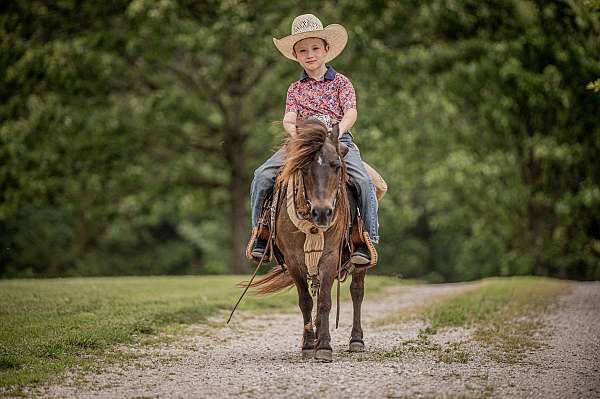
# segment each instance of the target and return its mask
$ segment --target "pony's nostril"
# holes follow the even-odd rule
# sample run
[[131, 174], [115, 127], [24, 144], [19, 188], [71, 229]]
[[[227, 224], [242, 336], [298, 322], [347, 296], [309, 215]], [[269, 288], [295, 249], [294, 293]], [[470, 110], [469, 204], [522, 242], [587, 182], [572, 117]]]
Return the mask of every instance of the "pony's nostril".
[[330, 207], [329, 209], [327, 209], [326, 213], [327, 217], [330, 217], [332, 215], [333, 211]]
[[318, 217], [318, 213], [316, 209], [312, 209], [311, 212], [311, 216], [314, 218], [312, 219], [316, 219]]

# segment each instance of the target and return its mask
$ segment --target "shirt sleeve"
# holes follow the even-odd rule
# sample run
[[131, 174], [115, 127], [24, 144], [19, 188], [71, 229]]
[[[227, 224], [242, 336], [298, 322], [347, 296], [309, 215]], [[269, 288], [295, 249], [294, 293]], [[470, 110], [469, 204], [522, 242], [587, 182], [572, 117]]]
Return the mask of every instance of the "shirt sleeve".
[[345, 77], [341, 77], [338, 90], [339, 96], [340, 104], [344, 112], [348, 109], [352, 108], [357, 109], [356, 98], [356, 94], [353, 86], [349, 79]]
[[289, 86], [287, 93], [286, 102], [285, 113], [290, 112], [294, 112], [298, 113], [299, 109], [299, 105], [296, 91], [294, 85], [295, 84], [293, 84]]

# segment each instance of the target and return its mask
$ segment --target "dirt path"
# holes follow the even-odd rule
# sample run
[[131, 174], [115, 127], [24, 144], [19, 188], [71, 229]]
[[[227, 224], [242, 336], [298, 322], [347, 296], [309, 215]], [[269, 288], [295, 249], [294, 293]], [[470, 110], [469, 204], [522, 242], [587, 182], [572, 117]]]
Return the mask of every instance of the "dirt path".
[[410, 358], [389, 358], [382, 355], [404, 340], [416, 338], [423, 324], [419, 322], [405, 322], [399, 325], [377, 326], [374, 322], [387, 314], [424, 301], [434, 296], [469, 289], [473, 284], [460, 283], [429, 286], [414, 286], [395, 290], [384, 300], [375, 301], [365, 298], [364, 321], [366, 352], [362, 354], [351, 354], [346, 351], [351, 325], [351, 304], [343, 303], [339, 330], [332, 331], [333, 363], [323, 364], [301, 359], [298, 345], [302, 326], [300, 313], [262, 316], [237, 315], [233, 326], [209, 330], [204, 326], [196, 326], [193, 334], [184, 340], [157, 348], [138, 347], [128, 349], [141, 357], [126, 365], [112, 366], [98, 374], [83, 377], [74, 373], [58, 385], [48, 386], [32, 392], [37, 397], [108, 397], [112, 398], [191, 397], [303, 398], [308, 397], [412, 398], [483, 397], [595, 398], [600, 396], [600, 283], [575, 283], [571, 294], [560, 299], [559, 305], [545, 316], [545, 340], [549, 345], [528, 355], [526, 360], [517, 364], [498, 363], [491, 360], [477, 342], [469, 338], [470, 332], [464, 329], [448, 330], [431, 337], [441, 348], [458, 347], [470, 355], [466, 363], [439, 361], [445, 350], [418, 352]]

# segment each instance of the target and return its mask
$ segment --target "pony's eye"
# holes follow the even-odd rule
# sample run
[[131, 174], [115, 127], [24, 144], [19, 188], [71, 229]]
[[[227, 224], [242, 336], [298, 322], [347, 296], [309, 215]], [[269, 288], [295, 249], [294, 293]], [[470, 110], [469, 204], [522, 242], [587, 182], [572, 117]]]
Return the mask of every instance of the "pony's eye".
[[331, 163], [330, 161], [330, 166], [335, 169], [339, 169], [341, 167], [341, 163], [338, 161], [332, 161]]

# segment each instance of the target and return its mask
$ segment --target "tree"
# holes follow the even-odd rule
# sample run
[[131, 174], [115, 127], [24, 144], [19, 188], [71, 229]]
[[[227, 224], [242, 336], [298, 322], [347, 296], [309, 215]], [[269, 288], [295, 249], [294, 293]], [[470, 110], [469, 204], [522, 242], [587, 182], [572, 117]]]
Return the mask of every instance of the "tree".
[[600, 99], [593, 89], [600, 72], [597, 2], [593, 1], [440, 0], [389, 2], [354, 0], [344, 2], [307, 0], [298, 5], [261, 1], [126, 0], [102, 4], [72, 1], [48, 4], [42, 1], [8, 3], [0, 16], [0, 95], [7, 100], [0, 105], [0, 227], [2, 276], [23, 276], [245, 272], [243, 250], [249, 229], [248, 202], [250, 174], [284, 138], [281, 126], [270, 122], [281, 120], [286, 88], [299, 71], [296, 64], [280, 56], [270, 39], [287, 35], [293, 16], [313, 11], [326, 23], [341, 22], [350, 30], [348, 48], [333, 63], [336, 69], [351, 78], [358, 93], [359, 120], [353, 132], [365, 159], [380, 169], [391, 188], [381, 207], [380, 271], [436, 281], [470, 279], [491, 275], [544, 274], [581, 278], [600, 278], [600, 170], [596, 159], [600, 134], [595, 116]]

